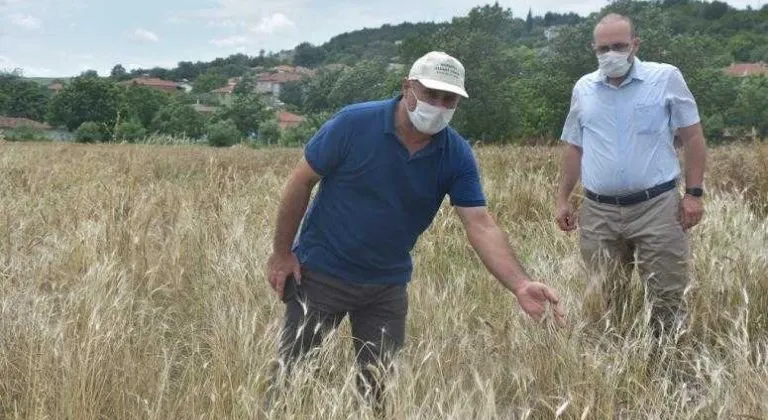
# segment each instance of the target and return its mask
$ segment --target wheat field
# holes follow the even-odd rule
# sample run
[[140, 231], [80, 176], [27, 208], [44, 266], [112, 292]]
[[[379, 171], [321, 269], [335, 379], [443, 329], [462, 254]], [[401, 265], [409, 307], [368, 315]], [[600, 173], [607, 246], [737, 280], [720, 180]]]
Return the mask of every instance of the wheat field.
[[[41, 144], [0, 143], [0, 419], [367, 419], [374, 413], [355, 396], [353, 352], [347, 320], [328, 340], [316, 359], [293, 376], [290, 391], [268, 404], [265, 399], [283, 307], [264, 279], [278, 201], [289, 170], [302, 152], [298, 149], [213, 148], [185, 146]], [[655, 347], [645, 323], [642, 286], [634, 278], [625, 316], [620, 322], [586, 323], [589, 307], [583, 303], [586, 279], [581, 267], [577, 236], [559, 232], [552, 217], [560, 149], [501, 146], [476, 148], [490, 208], [531, 275], [555, 287], [565, 303], [569, 324], [564, 330], [534, 323], [523, 315], [514, 299], [484, 268], [465, 239], [459, 220], [446, 203], [415, 249], [406, 345], [388, 381], [386, 411], [391, 419], [764, 419], [768, 413], [768, 144], [748, 144], [711, 149], [705, 219], [691, 234], [693, 254], [690, 322], [682, 340]], [[690, 374], [683, 382], [663, 365], [673, 359]]]

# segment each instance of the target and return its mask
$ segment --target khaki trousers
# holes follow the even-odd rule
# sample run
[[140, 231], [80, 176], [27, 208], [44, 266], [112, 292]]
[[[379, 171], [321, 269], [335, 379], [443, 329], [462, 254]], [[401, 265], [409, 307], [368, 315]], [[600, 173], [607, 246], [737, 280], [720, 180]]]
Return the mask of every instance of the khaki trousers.
[[656, 335], [677, 327], [687, 313], [683, 298], [684, 291], [688, 284], [688, 260], [690, 249], [689, 241], [682, 227], [680, 219], [680, 195], [673, 189], [649, 200], [634, 205], [622, 206], [598, 203], [585, 198], [579, 211], [580, 239], [581, 253], [589, 274], [585, 309], [590, 303], [599, 302], [600, 315], [609, 315], [621, 317], [627, 297], [628, 283], [635, 265], [644, 283], [646, 299], [651, 307], [651, 321]]

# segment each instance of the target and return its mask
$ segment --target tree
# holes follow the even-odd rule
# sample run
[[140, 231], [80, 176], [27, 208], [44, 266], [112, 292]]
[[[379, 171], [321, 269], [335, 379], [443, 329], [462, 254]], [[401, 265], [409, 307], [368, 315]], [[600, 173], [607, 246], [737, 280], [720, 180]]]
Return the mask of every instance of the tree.
[[81, 124], [77, 129], [75, 133], [75, 141], [81, 143], [93, 143], [107, 141], [107, 136], [103, 133], [106, 131], [102, 124], [90, 121], [88, 121]]
[[110, 73], [111, 78], [119, 81], [124, 80], [128, 77], [128, 74], [126, 70], [121, 64], [116, 64], [112, 69]]
[[255, 80], [251, 74], [247, 74], [242, 77], [233, 90], [233, 94], [238, 95], [242, 95], [253, 94], [255, 89]]
[[582, 76], [595, 70], [597, 66], [597, 61], [594, 50], [591, 47], [593, 39], [593, 30], [594, 22], [590, 20], [576, 26], [562, 28], [557, 36], [551, 44], [550, 50], [547, 57], [552, 68], [556, 68], [566, 73], [571, 86]]
[[144, 138], [147, 136], [147, 131], [140, 121], [133, 119], [120, 122], [116, 129], [115, 136], [116, 140], [121, 141], [135, 142]]
[[119, 97], [119, 90], [117, 85], [107, 79], [84, 75], [72, 79], [50, 102], [48, 113], [48, 121], [54, 125], [65, 126], [71, 131], [76, 129], [83, 123], [87, 121], [93, 122], [103, 127], [113, 127], [117, 117]]
[[161, 109], [169, 104], [171, 100], [167, 94], [145, 86], [131, 85], [120, 90], [120, 102], [119, 109], [122, 120], [133, 119], [141, 123], [143, 127], [148, 128], [150, 127], [155, 116]]
[[541, 63], [530, 57], [524, 68], [523, 77], [511, 78], [504, 84], [503, 88], [508, 97], [510, 119], [516, 122], [517, 127], [511, 128], [511, 134], [519, 135], [528, 138], [558, 138], [570, 105], [570, 90], [562, 87], [569, 86], [566, 72], [552, 70], [546, 71], [546, 63]]
[[410, 62], [427, 51], [437, 47], [460, 60], [467, 70], [465, 84], [469, 92], [470, 99], [462, 100], [454, 117], [453, 124], [461, 133], [470, 138], [491, 141], [499, 140], [519, 134], [520, 128], [518, 117], [519, 106], [515, 97], [501, 87], [507, 79], [519, 76], [522, 70], [521, 57], [512, 52], [506, 40], [523, 31], [513, 22], [510, 11], [496, 4], [492, 6], [477, 7], [471, 10], [467, 18], [455, 18], [451, 26], [434, 34], [431, 38], [413, 42], [406, 51], [417, 56], [408, 58]]
[[206, 93], [226, 85], [227, 83], [227, 77], [215, 70], [210, 70], [197, 77], [194, 83], [193, 92], [198, 93]]
[[240, 142], [241, 138], [241, 134], [236, 125], [232, 120], [226, 119], [211, 124], [207, 129], [208, 144], [215, 147], [228, 147]]
[[386, 68], [384, 64], [379, 62], [363, 61], [353, 68], [344, 70], [336, 81], [328, 96], [328, 101], [332, 108], [339, 108], [353, 103], [377, 99], [381, 99], [388, 95], [384, 92], [386, 72]]
[[744, 79], [739, 89], [738, 97], [735, 104], [734, 121], [736, 124], [746, 129], [756, 128], [761, 137], [768, 137], [768, 76], [753, 76]]
[[718, 68], [703, 67], [695, 71], [690, 72], [684, 75], [688, 86], [696, 100], [700, 115], [711, 117], [719, 114], [723, 117], [725, 122], [730, 121], [739, 91], [738, 82], [741, 80], [728, 75]]
[[679, 36], [674, 39], [670, 47], [670, 60], [675, 64], [683, 71], [688, 74], [703, 68], [720, 69], [728, 66], [731, 62], [731, 58], [725, 46], [715, 38], [711, 36], [701, 35], [694, 35], [692, 36]]
[[761, 34], [757, 34], [749, 32], [743, 31], [730, 38], [728, 46], [735, 60], [741, 62], [748, 62], [752, 56], [754, 51], [765, 45], [768, 41], [768, 37]]
[[[148, 76], [166, 80], [171, 78], [170, 75], [171, 72], [167, 69], [159, 67], [155, 67], [146, 72], [150, 75]], [[142, 74], [144, 73], [143, 71]]]
[[279, 144], [286, 147], [301, 146], [307, 143], [312, 138], [322, 125], [326, 121], [330, 118], [331, 114], [330, 112], [319, 112], [319, 113], [308, 115], [305, 120], [296, 126], [288, 128], [281, 133]]
[[702, 116], [702, 125], [705, 137], [710, 144], [717, 144], [722, 142], [726, 126], [725, 120], [721, 114], [717, 113], [711, 116], [705, 115]]
[[531, 8], [529, 8], [529, 10], [528, 14], [526, 18], [526, 32], [529, 34], [533, 32], [534, 22], [534, 21]]
[[48, 97], [41, 86], [32, 81], [26, 80], [15, 73], [8, 73], [0, 72], [0, 115], [12, 117], [22, 117], [40, 121], [44, 119], [46, 109], [48, 102]]
[[323, 63], [327, 55], [325, 50], [321, 47], [315, 47], [311, 44], [307, 42], [303, 42], [296, 47], [294, 51], [293, 61], [293, 65], [313, 68]]
[[751, 53], [750, 62], [768, 62], [768, 44], [762, 44], [753, 49]]
[[717, 20], [721, 18], [730, 10], [729, 4], [715, 0], [707, 4], [704, 10], [703, 17], [707, 20]]
[[281, 87], [279, 98], [283, 103], [295, 106], [301, 108], [304, 104], [305, 99], [304, 88], [307, 82], [301, 81], [290, 81], [283, 84], [282, 89]]
[[259, 128], [259, 134], [258, 139], [261, 144], [269, 145], [278, 144], [281, 134], [279, 124], [274, 119], [271, 119], [262, 123]]
[[173, 100], [170, 104], [162, 108], [153, 119], [152, 126], [152, 131], [158, 132], [164, 134], [178, 136], [184, 136], [194, 138], [198, 138], [202, 136], [205, 126], [204, 118], [196, 111], [192, 107]]
[[342, 72], [338, 70], [332, 71], [321, 71], [315, 78], [311, 79], [307, 85], [304, 107], [308, 112], [318, 112], [328, 110], [333, 108], [329, 100], [330, 94], [334, 87], [337, 80], [341, 77]]
[[186, 61], [179, 62], [175, 71], [175, 75], [177, 79], [188, 80], [192, 80], [196, 78], [200, 73], [198, 66], [191, 62]]
[[231, 105], [226, 107], [221, 113], [221, 119], [228, 119], [232, 121], [240, 132], [242, 136], [249, 137], [258, 133], [261, 122], [268, 118], [266, 105], [260, 95], [251, 92], [247, 94], [235, 95], [235, 99]]

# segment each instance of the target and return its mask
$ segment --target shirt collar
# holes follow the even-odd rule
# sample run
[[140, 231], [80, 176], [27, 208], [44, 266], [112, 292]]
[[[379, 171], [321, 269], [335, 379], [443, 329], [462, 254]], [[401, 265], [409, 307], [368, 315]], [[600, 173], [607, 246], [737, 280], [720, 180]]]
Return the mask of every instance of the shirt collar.
[[395, 121], [395, 115], [396, 111], [399, 101], [402, 97], [402, 94], [400, 94], [395, 97], [389, 100], [385, 107], [384, 116], [384, 123], [385, 133], [396, 134]]

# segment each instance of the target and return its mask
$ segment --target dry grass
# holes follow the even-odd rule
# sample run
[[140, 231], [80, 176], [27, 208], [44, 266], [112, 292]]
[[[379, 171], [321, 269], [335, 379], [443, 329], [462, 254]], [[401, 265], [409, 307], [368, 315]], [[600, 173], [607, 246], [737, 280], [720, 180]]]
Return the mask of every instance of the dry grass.
[[[263, 279], [277, 203], [284, 180], [300, 151], [116, 145], [1, 144], [0, 155], [0, 417], [12, 419], [138, 419], [367, 418], [371, 414], [355, 400], [351, 343], [347, 323], [327, 341], [315, 377], [301, 371], [293, 380], [293, 392], [264, 412], [264, 394], [282, 308]], [[446, 206], [417, 247], [406, 345], [389, 389], [391, 418], [532, 418], [607, 419], [623, 413], [623, 418], [768, 418], [768, 225], [762, 212], [768, 200], [768, 145], [716, 149], [710, 167], [706, 222], [693, 232], [695, 287], [691, 289], [692, 318], [683, 355], [668, 346], [655, 350], [643, 322], [642, 292], [636, 281], [627, 325], [587, 326], [582, 322], [584, 285], [575, 236], [557, 232], [551, 213], [558, 158], [555, 148], [486, 148], [478, 150], [490, 206], [532, 274], [556, 287], [564, 298], [572, 326], [562, 332], [534, 326], [522, 316], [513, 297], [488, 275], [466, 242], [458, 220]], [[693, 379], [682, 383], [664, 370], [660, 359], [680, 359]]]

